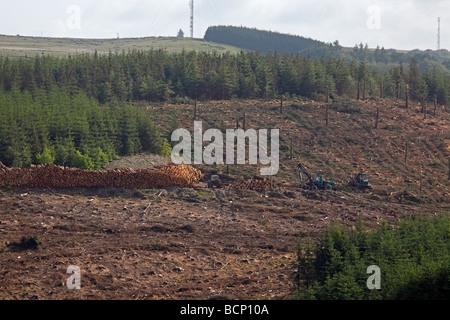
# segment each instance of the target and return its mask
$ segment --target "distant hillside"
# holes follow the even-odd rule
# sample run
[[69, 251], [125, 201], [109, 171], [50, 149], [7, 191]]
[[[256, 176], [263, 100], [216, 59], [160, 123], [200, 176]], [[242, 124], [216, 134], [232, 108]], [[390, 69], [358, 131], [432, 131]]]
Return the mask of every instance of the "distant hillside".
[[226, 44], [238, 47], [247, 50], [254, 51], [258, 50], [263, 53], [278, 51], [280, 53], [290, 53], [299, 52], [308, 49], [319, 47], [325, 45], [325, 43], [307, 38], [299, 36], [284, 34], [276, 32], [259, 30], [253, 28], [226, 26], [214, 26], [208, 28], [205, 34], [204, 39], [208, 41]]
[[197, 39], [178, 37], [153, 37], [131, 38], [103, 39], [60, 38], [16, 36], [0, 35], [0, 56], [6, 56], [15, 58], [22, 57], [32, 57], [42, 54], [54, 56], [64, 56], [85, 53], [93, 53], [96, 51], [100, 54], [104, 54], [126, 51], [135, 49], [137, 50], [164, 49], [170, 52], [181, 52], [183, 49], [189, 51], [193, 50], [211, 52], [215, 51], [220, 53], [225, 52], [237, 53], [241, 49], [227, 45]]
[[[450, 120], [446, 111], [438, 109], [435, 116], [432, 109], [425, 120], [419, 103], [411, 104], [409, 109], [404, 108], [403, 100], [369, 99], [362, 101], [338, 98], [330, 103], [328, 111], [323, 103], [306, 100], [301, 101], [294, 99], [284, 101], [283, 113], [280, 113], [280, 100], [255, 100], [211, 101], [197, 102], [197, 120], [202, 121], [204, 130], [216, 128], [222, 131], [236, 126], [236, 122], [243, 124], [244, 118], [246, 129], [273, 128], [280, 128], [280, 170], [272, 181], [281, 186], [297, 186], [301, 183], [295, 169], [298, 162], [302, 162], [313, 175], [321, 172], [325, 179], [336, 182], [338, 188], [344, 191], [353, 191], [347, 186], [351, 175], [358, 172], [362, 169], [370, 174], [369, 179], [374, 188], [370, 197], [374, 200], [418, 204], [435, 201], [445, 203], [450, 201], [450, 183], [447, 179], [448, 175], [448, 160], [450, 148]], [[193, 132], [193, 105], [167, 103], [163, 105], [153, 103], [148, 107], [161, 132], [171, 132], [172, 119], [178, 119], [179, 126]], [[228, 169], [231, 174], [250, 179], [260, 172], [250, 165], [230, 165]], [[223, 165], [212, 166], [207, 165], [199, 167], [203, 170], [213, 170], [219, 174], [227, 172], [227, 166]], [[405, 143], [407, 143], [407, 161], [405, 161]], [[378, 205], [383, 206], [391, 204], [379, 202]], [[377, 111], [380, 115], [376, 126]], [[315, 202], [310, 202], [312, 209]], [[328, 126], [326, 121], [328, 113]], [[359, 205], [364, 206], [363, 201]]]
[[353, 48], [341, 46], [338, 41], [331, 43], [327, 43], [299, 36], [255, 29], [245, 27], [223, 26], [213, 26], [208, 28], [205, 34], [204, 39], [208, 41], [230, 45], [246, 50], [253, 51], [260, 51], [261, 53], [276, 52], [279, 54], [292, 54], [304, 57], [319, 58], [323, 57], [327, 59], [331, 57], [336, 58], [341, 58], [348, 62], [355, 60], [365, 60], [367, 65], [371, 69], [376, 69], [380, 71], [387, 71], [400, 64], [407, 68], [412, 58], [416, 59], [419, 69], [423, 72], [427, 70], [447, 75], [450, 75], [450, 52], [446, 50], [435, 51], [431, 50], [421, 51], [423, 50], [401, 51], [382, 47], [370, 48], [362, 43], [356, 44]]

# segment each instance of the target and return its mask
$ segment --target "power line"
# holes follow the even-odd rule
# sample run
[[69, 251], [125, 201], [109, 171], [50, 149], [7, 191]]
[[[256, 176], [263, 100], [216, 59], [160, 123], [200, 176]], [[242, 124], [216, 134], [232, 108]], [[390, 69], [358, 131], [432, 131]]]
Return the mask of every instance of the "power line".
[[155, 17], [153, 18], [152, 23], [147, 32], [147, 33], [154, 34], [156, 37], [158, 28], [161, 26], [161, 22], [169, 20], [167, 18], [167, 13], [175, 2], [175, 0], [170, 1], [170, 3], [166, 0], [162, 0], [158, 8], [155, 13]]

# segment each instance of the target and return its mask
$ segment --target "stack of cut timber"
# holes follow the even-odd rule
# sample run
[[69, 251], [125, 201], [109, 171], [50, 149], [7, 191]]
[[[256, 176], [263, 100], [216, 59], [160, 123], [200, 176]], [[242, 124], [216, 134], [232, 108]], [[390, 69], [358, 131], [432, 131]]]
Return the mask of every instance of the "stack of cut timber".
[[30, 179], [28, 174], [26, 172], [22, 172], [22, 170], [17, 168], [9, 168], [2, 165], [2, 167], [0, 170], [0, 186], [11, 185], [23, 185], [27, 183]]
[[33, 166], [27, 169], [9, 168], [0, 163], [0, 186], [25, 186], [36, 187], [40, 186], [57, 187], [113, 187], [136, 188], [164, 188], [173, 185], [181, 187], [192, 187], [203, 178], [202, 172], [188, 165], [173, 165], [144, 169], [118, 169], [103, 171], [96, 171], [58, 166], [53, 164]]
[[199, 182], [203, 177], [203, 175], [200, 170], [198, 170], [189, 165], [179, 164], [181, 165], [164, 166], [160, 168], [161, 171], [174, 179], [180, 179], [186, 181], [188, 185], [192, 185], [195, 183]]

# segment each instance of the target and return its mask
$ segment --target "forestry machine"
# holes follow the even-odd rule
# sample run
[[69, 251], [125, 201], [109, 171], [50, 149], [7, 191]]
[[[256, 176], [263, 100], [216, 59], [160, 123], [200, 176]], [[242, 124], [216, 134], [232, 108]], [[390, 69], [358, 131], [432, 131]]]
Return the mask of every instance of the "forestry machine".
[[[311, 173], [308, 172], [306, 168], [302, 163], [298, 163], [297, 168], [300, 180], [301, 186], [302, 188], [311, 190], [324, 189], [331, 190], [335, 185], [335, 183], [330, 181], [323, 180], [322, 175], [317, 175], [313, 180]], [[302, 172], [307, 176], [307, 181], [305, 186], [303, 183], [303, 179]]]
[[350, 180], [350, 185], [357, 188], [361, 189], [365, 191], [371, 189], [372, 189], [372, 187], [368, 180], [368, 174], [364, 172], [361, 170], [358, 174], [354, 175], [351, 181]]
[[219, 176], [217, 175], [212, 175], [209, 181], [208, 182], [208, 188], [212, 188], [216, 187], [217, 188], [221, 188], [222, 184], [222, 183]]

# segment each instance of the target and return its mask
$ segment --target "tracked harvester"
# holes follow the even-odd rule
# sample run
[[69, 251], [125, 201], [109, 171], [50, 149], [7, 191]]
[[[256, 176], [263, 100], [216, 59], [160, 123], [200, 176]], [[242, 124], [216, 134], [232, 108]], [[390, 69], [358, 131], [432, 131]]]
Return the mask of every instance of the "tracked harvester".
[[371, 190], [372, 188], [371, 184], [369, 182], [367, 173], [361, 170], [360, 172], [354, 175], [350, 181], [350, 186], [352, 186], [362, 190], [365, 191]]
[[[297, 168], [300, 181], [301, 185], [302, 188], [312, 190], [323, 189], [330, 190], [334, 188], [335, 187], [335, 183], [331, 181], [325, 181], [321, 175], [316, 175], [313, 179], [312, 175], [306, 168], [302, 163], [298, 163]], [[306, 174], [307, 179], [306, 183], [303, 179], [303, 176], [302, 173]]]

